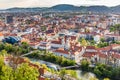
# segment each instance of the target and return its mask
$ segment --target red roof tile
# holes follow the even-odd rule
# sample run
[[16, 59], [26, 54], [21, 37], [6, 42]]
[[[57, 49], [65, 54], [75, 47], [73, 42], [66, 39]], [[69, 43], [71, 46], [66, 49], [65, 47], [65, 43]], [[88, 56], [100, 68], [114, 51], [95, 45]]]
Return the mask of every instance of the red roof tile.
[[58, 49], [53, 52], [57, 52], [65, 54], [69, 54], [69, 52], [63, 49]]
[[100, 56], [99, 57], [103, 58], [107, 58], [107, 55], [102, 53], [98, 55]]
[[62, 44], [61, 41], [51, 41], [51, 43], [56, 44]]
[[95, 46], [87, 46], [86, 49], [96, 49]]
[[120, 54], [115, 53], [111, 55], [113, 56], [111, 57], [115, 58], [120, 59]]

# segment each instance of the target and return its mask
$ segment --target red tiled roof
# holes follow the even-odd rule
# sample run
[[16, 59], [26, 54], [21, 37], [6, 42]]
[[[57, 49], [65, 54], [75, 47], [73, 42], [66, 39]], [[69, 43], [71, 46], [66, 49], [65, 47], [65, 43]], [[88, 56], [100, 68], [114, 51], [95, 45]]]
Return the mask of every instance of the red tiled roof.
[[50, 45], [46, 44], [41, 44], [38, 46], [41, 46], [46, 47]]
[[51, 43], [56, 44], [62, 44], [61, 41], [51, 41]]
[[81, 56], [90, 58], [95, 55], [94, 53], [85, 53]]
[[29, 45], [34, 46], [39, 44], [39, 42], [30, 42]]
[[112, 49], [114, 47], [120, 46], [120, 44], [112, 44], [109, 46], [101, 48], [97, 48], [97, 50], [108, 51]]
[[3, 34], [4, 33], [0, 32], [0, 36], [3, 36]]
[[99, 57], [103, 58], [107, 58], [107, 55], [102, 53], [98, 55], [100, 56]]
[[75, 36], [70, 36], [71, 38], [71, 40], [76, 40], [77, 37]]
[[98, 55], [102, 53], [100, 52], [96, 51], [98, 52], [86, 52], [82, 55], [87, 57], [87, 56], [91, 57], [90, 56], [92, 57], [94, 55]]
[[58, 49], [53, 52], [57, 52], [65, 54], [69, 54], [69, 52], [63, 49]]
[[75, 51], [79, 50], [80, 52], [82, 49], [82, 47], [80, 46], [74, 46], [74, 50], [72, 51], [76, 50]]
[[96, 49], [95, 46], [87, 46], [86, 49]]
[[111, 55], [113, 56], [111, 57], [115, 58], [120, 59], [120, 54], [116, 53], [115, 53]]
[[106, 51], [108, 51], [112, 49], [112, 47], [110, 46], [106, 46], [108, 47], [98, 48], [97, 49], [97, 50]]

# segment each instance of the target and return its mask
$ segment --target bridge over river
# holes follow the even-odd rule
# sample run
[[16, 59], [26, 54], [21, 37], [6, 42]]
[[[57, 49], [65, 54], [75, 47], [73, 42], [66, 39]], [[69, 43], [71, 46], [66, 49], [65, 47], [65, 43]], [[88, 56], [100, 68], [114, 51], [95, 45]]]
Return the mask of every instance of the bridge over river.
[[61, 69], [75, 69], [73, 70], [78, 69], [80, 68], [80, 65], [77, 65], [73, 66], [61, 67]]

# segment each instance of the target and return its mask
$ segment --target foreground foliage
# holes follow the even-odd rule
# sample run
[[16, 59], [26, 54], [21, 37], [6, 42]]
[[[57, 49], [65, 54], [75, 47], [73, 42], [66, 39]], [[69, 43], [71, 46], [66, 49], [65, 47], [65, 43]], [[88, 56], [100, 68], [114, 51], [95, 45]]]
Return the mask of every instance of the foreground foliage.
[[59, 72], [59, 74], [63, 80], [69, 80], [65, 78], [67, 77], [66, 76], [68, 76], [70, 79], [70, 77], [73, 78], [78, 79], [77, 72], [73, 70], [71, 70], [61, 69]]
[[29, 63], [25, 63], [19, 64], [20, 65], [16, 67], [18, 68], [12, 68], [11, 66], [4, 64], [4, 57], [2, 56], [0, 56], [0, 80], [38, 80], [39, 73], [37, 68], [32, 67], [27, 64]]

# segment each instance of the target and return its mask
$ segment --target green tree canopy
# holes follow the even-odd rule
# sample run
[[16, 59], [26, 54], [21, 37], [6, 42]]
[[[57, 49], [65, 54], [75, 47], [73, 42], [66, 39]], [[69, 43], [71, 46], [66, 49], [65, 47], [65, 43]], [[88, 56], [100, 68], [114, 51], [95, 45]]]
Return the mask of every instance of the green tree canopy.
[[80, 42], [82, 46], [87, 46], [88, 44], [86, 40], [84, 39], [86, 38], [82, 38], [81, 40], [80, 38]]
[[85, 59], [84, 58], [81, 62], [81, 67], [83, 71], [88, 71], [89, 65], [90, 63]]
[[4, 65], [2, 65], [0, 69], [0, 80], [14, 80], [13, 73], [13, 69], [11, 67]]
[[2, 50], [0, 53], [0, 55], [4, 56], [7, 55], [7, 51], [6, 50]]
[[120, 36], [120, 24], [116, 24], [116, 25], [110, 27], [110, 31], [112, 32], [116, 32], [114, 33], [118, 32]]
[[19, 80], [17, 79], [22, 80], [38, 80], [39, 73], [37, 69], [29, 66], [28, 63], [23, 63], [19, 66], [18, 67], [15, 72], [16, 78], [16, 80]]

